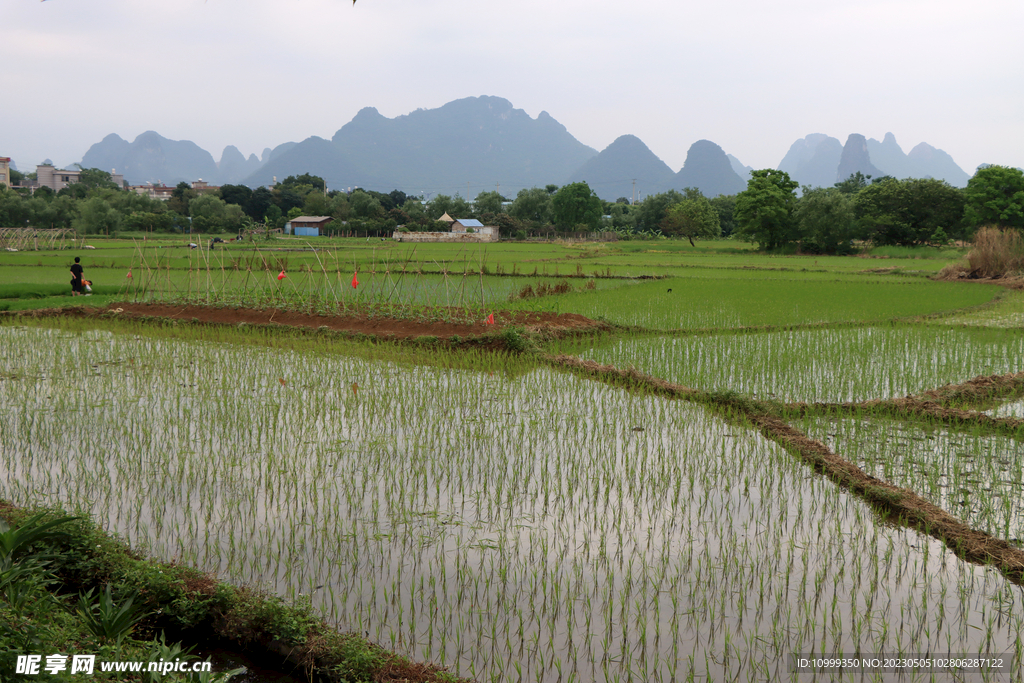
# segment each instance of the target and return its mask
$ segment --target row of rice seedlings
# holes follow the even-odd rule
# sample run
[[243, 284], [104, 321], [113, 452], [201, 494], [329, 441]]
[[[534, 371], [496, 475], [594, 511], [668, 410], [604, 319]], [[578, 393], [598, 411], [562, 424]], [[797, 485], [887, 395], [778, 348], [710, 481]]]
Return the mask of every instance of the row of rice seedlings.
[[963, 312], [942, 320], [943, 324], [979, 326], [1002, 328], [1015, 328], [1019, 330], [1024, 328], [1024, 291], [1018, 290], [1004, 291], [999, 299], [993, 305], [984, 307], [980, 309]]
[[640, 396], [544, 369], [519, 376], [373, 363], [332, 355], [0, 326], [0, 425], [4, 438], [0, 495], [22, 503], [56, 503], [83, 508], [163, 558], [177, 557], [239, 581], [262, 581], [286, 597], [304, 594], [339, 624], [417, 658], [439, 661], [480, 680], [682, 680], [692, 676], [736, 680], [799, 679], [785, 669], [791, 652], [1012, 652], [1021, 655], [1022, 593], [993, 570], [965, 565], [932, 539], [877, 523], [867, 506], [815, 475], [761, 436], [728, 426], [695, 405]]
[[824, 441], [836, 452], [878, 478], [912, 490], [975, 527], [1018, 544], [1024, 544], [1024, 460], [1019, 456], [1024, 450], [1019, 439], [982, 433], [955, 432], [879, 419], [847, 419], [807, 418], [802, 424], [809, 436]]
[[[423, 282], [416, 279], [417, 269], [407, 258], [404, 262], [391, 262], [387, 250], [381, 250], [379, 260], [375, 249], [369, 263], [349, 259], [338, 251], [310, 251], [315, 262], [308, 259], [294, 271], [289, 274], [287, 255], [260, 251], [257, 247], [249, 256], [240, 258], [221, 251], [199, 250], [194, 268], [190, 252], [186, 283], [183, 290], [178, 282], [172, 287], [170, 268], [151, 270], [145, 249], [138, 249], [139, 276], [126, 283], [125, 292], [137, 300], [166, 297], [171, 292], [173, 298], [199, 303], [258, 306], [289, 305], [303, 308], [326, 307], [335, 312], [353, 305], [372, 303], [398, 306], [422, 303], [414, 298], [424, 290]], [[460, 252], [453, 263], [439, 263], [440, 282], [432, 291], [436, 301], [441, 302], [439, 289], [444, 288], [443, 306], [483, 305], [486, 301], [481, 268], [471, 269], [468, 253]], [[413, 299], [407, 301], [406, 276], [416, 284], [412, 288]], [[470, 275], [480, 276], [479, 288], [474, 287]], [[458, 266], [462, 279], [456, 284], [453, 277]], [[360, 282], [358, 275], [361, 268], [364, 276]]]
[[840, 402], [899, 397], [951, 383], [959, 383], [981, 375], [1000, 374], [1024, 370], [1024, 336], [1008, 330], [899, 325], [894, 326], [788, 330], [748, 334], [624, 339], [581, 353], [583, 357], [619, 367], [635, 366], [642, 371], [683, 385], [706, 390], [734, 390], [767, 400]]
[[[476, 321], [524, 287], [523, 280], [485, 275], [485, 266], [470, 259], [486, 255], [454, 251], [449, 259], [435, 262], [434, 272], [424, 273], [421, 267], [409, 261], [393, 261], [385, 249], [369, 262], [349, 260], [340, 252], [326, 250], [299, 254], [305, 259], [299, 267], [289, 270], [289, 255], [256, 251], [242, 258], [223, 251], [190, 252], [188, 267], [176, 271], [160, 259], [160, 252], [139, 249], [132, 277], [125, 280], [123, 295], [132, 301], [211, 305], [255, 308], [281, 307], [319, 314], [336, 314], [355, 310], [396, 317], [429, 315], [443, 319], [460, 316], [460, 321]], [[556, 282], [540, 279], [527, 281], [526, 286], [542, 290], [558, 287]]]
[[1001, 403], [995, 407], [985, 412], [992, 417], [1005, 418], [1011, 418], [1024, 419], [1024, 400], [1017, 399], [1015, 400], [1009, 400]]

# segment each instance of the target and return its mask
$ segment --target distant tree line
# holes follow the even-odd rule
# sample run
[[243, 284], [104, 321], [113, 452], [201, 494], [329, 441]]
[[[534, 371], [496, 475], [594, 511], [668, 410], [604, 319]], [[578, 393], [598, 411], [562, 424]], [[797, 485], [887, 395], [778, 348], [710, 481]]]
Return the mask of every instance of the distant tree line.
[[969, 238], [982, 225], [1024, 228], [1024, 173], [1017, 169], [993, 165], [979, 169], [963, 190], [934, 179], [873, 178], [857, 173], [829, 188], [799, 187], [785, 172], [769, 169], [753, 171], [746, 190], [735, 195], [706, 198], [694, 187], [654, 194], [633, 205], [624, 197], [611, 202], [601, 200], [585, 182], [521, 189], [513, 200], [493, 191], [479, 193], [472, 202], [458, 195], [438, 194], [428, 201], [397, 190], [385, 193], [357, 188], [354, 192], [325, 191], [325, 180], [309, 173], [290, 177], [271, 188], [228, 184], [213, 192], [198, 191], [182, 181], [166, 202], [117, 187], [105, 171], [84, 168], [80, 181], [57, 192], [41, 187], [32, 194], [23, 189], [0, 188], [0, 226], [70, 227], [82, 234], [115, 234], [122, 232], [234, 233], [256, 225], [276, 228], [301, 215], [332, 216], [327, 233], [449, 230], [440, 217], [476, 218], [487, 225], [497, 225], [504, 238], [613, 230], [623, 239], [676, 237], [690, 240], [729, 237], [751, 241], [767, 252], [798, 248], [807, 253], [848, 254], [859, 241], [880, 245], [936, 245]]

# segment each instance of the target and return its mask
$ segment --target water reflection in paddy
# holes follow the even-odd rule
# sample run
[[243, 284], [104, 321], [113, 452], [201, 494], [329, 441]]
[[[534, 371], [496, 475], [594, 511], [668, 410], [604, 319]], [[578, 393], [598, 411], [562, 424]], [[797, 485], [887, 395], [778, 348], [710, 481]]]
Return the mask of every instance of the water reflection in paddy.
[[517, 376], [365, 361], [334, 355], [143, 339], [97, 333], [69, 337], [53, 331], [2, 328], [0, 403], [4, 446], [0, 495], [21, 502], [57, 502], [84, 509], [160, 557], [179, 558], [237, 581], [261, 581], [282, 595], [306, 594], [330, 620], [413, 657], [440, 662], [481, 680], [683, 680], [689, 675], [760, 680], [790, 677], [786, 659], [791, 652], [1005, 651], [1020, 647], [1023, 615], [1021, 590], [990, 569], [963, 564], [932, 539], [878, 522], [866, 507], [754, 432], [726, 423], [696, 405], [637, 395], [544, 369]]

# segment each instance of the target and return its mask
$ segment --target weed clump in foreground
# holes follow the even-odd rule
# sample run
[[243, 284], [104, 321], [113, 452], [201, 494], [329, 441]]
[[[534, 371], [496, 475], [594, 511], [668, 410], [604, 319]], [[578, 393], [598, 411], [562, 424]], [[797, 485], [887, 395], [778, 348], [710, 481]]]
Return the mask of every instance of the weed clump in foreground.
[[501, 332], [498, 337], [507, 351], [515, 353], [523, 353], [531, 349], [532, 345], [521, 328], [515, 327], [508, 327]]

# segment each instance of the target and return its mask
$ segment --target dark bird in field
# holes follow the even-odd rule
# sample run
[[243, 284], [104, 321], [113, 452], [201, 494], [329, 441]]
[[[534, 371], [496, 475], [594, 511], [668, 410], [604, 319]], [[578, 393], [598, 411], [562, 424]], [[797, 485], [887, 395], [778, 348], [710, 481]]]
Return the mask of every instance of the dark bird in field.
[[667, 289], [667, 293], [671, 293], [673, 289], [669, 288]]

